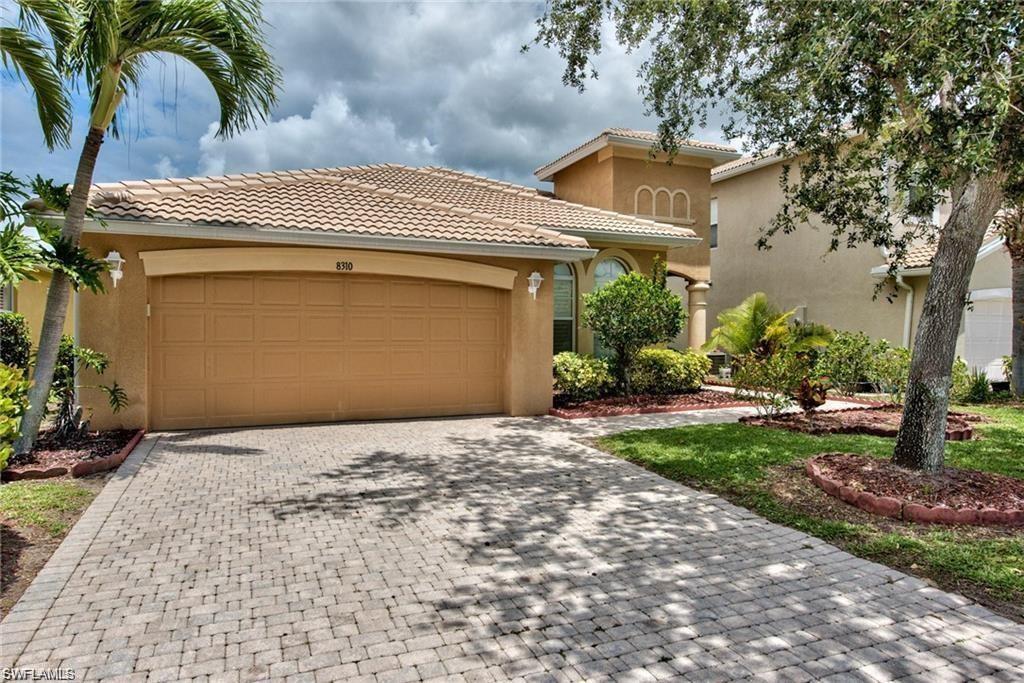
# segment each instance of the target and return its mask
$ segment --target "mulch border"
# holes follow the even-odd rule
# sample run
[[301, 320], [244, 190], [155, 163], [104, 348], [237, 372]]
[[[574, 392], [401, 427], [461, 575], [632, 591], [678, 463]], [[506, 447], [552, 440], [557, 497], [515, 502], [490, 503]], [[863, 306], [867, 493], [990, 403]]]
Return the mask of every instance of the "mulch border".
[[547, 414], [564, 419], [570, 420], [645, 414], [661, 414], [743, 407], [753, 407], [753, 403], [738, 401], [730, 401], [717, 404], [705, 405], [669, 406], [626, 406], [610, 407], [598, 412], [579, 414], [573, 409], [550, 408]]
[[55, 467], [47, 469], [31, 469], [19, 471], [4, 470], [0, 475], [3, 481], [14, 481], [53, 478], [65, 475], [69, 473], [76, 478], [99, 472], [110, 470], [120, 466], [144, 436], [145, 430], [138, 430], [121, 450], [113, 454], [97, 459], [79, 462], [70, 467]]
[[[837, 434], [860, 434], [883, 437], [896, 437], [898, 430], [886, 427], [864, 427], [849, 431], [829, 430], [818, 432], [812, 432], [794, 428], [790, 431], [814, 435]], [[814, 410], [815, 414], [823, 415], [855, 411], [880, 411], [902, 407], [897, 404], [887, 403], [869, 403], [864, 405], [826, 410]], [[964, 441], [973, 439], [974, 435], [973, 427], [969, 424], [964, 429], [956, 429], [950, 428], [947, 423], [946, 436], [946, 441]], [[739, 421], [744, 424], [769, 419], [759, 415], [741, 417]], [[756, 425], [772, 428], [788, 429], [785, 425], [763, 425]], [[955, 416], [960, 417], [959, 413], [950, 413]]]
[[892, 497], [876, 495], [867, 491], [854, 489], [824, 475], [815, 461], [815, 457], [806, 462], [806, 471], [808, 476], [815, 485], [826, 493], [866, 512], [890, 518], [926, 524], [965, 525], [983, 526], [1024, 525], [1024, 509], [1000, 510], [992, 508], [976, 509], [957, 509], [944, 506], [928, 506]]

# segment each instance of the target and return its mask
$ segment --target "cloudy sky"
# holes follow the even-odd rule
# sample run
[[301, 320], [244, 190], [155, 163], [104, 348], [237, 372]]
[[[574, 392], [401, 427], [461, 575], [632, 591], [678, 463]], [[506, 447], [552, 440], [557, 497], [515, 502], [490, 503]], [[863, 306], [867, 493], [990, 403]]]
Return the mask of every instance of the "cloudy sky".
[[[607, 44], [598, 63], [600, 78], [582, 94], [561, 84], [562, 64], [556, 53], [537, 46], [524, 55], [519, 48], [532, 39], [543, 5], [530, 2], [473, 3], [429, 2], [414, 4], [355, 2], [265, 2], [271, 50], [284, 73], [284, 88], [270, 123], [224, 141], [214, 136], [217, 108], [211, 89], [193, 69], [174, 60], [152, 65], [140, 96], [129, 101], [123, 117], [128, 134], [104, 144], [96, 174], [97, 181], [387, 162], [442, 165], [534, 185], [532, 170], [611, 125], [653, 129], [657, 122], [645, 116], [635, 74], [643, 54], [626, 54], [617, 44]], [[42, 143], [30, 96], [22, 83], [5, 76], [0, 89], [0, 168], [26, 176], [39, 173], [60, 181], [70, 181], [84, 132], [85, 104], [80, 99], [73, 148], [49, 153]], [[700, 131], [703, 139], [722, 141], [720, 130]]]

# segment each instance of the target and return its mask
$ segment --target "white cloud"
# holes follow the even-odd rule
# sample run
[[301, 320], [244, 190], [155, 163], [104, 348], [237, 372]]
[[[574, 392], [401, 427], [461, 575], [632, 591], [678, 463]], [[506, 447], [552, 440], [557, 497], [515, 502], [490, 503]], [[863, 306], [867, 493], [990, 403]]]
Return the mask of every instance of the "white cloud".
[[153, 166], [156, 172], [156, 176], [162, 178], [175, 177], [181, 174], [178, 169], [167, 155], [161, 155], [160, 160]]

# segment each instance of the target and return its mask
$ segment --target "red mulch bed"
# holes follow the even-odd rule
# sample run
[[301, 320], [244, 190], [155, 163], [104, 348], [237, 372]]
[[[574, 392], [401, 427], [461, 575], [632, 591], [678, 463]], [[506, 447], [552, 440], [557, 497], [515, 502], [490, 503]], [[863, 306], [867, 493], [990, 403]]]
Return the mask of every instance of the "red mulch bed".
[[137, 436], [139, 430], [110, 430], [84, 433], [70, 440], [58, 442], [50, 430], [41, 434], [30, 454], [12, 457], [3, 472], [5, 479], [14, 479], [27, 472], [52, 472], [64, 470], [58, 474], [51, 474], [47, 476], [59, 476], [68, 472], [77, 464], [95, 461], [117, 454]]
[[[810, 419], [802, 412], [784, 414], [773, 418], [757, 416], [741, 417], [740, 422], [752, 425], [787, 429], [793, 431], [817, 435], [830, 434], [863, 434], [888, 437], [896, 437], [902, 414], [902, 407], [893, 404], [864, 408], [844, 409], [829, 411], [814, 411]], [[948, 416], [946, 436], [947, 440], [970, 440], [973, 436], [973, 429], [970, 422], [977, 421], [974, 416], [951, 412]]]
[[737, 400], [733, 394], [719, 391], [701, 390], [693, 393], [664, 395], [640, 395], [629, 397], [612, 397], [552, 408], [549, 413], [554, 416], [570, 419], [640, 414], [679, 412], [715, 408], [747, 406], [752, 404]]
[[991, 523], [1024, 524], [1024, 480], [992, 473], [946, 467], [936, 473], [927, 473], [901, 468], [890, 461], [857, 454], [830, 453], [817, 456], [808, 462], [808, 471], [815, 483], [829, 493], [870, 512], [921, 522], [982, 524]]

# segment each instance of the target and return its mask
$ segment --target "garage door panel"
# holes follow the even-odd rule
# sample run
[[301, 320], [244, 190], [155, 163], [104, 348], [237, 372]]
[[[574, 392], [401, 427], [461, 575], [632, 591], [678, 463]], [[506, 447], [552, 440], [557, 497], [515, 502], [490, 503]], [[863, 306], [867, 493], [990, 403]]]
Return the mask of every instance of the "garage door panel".
[[256, 283], [257, 289], [257, 300], [261, 305], [298, 307], [301, 303], [301, 280], [298, 278], [264, 277], [257, 277]]
[[256, 319], [256, 340], [260, 342], [296, 342], [300, 340], [302, 319], [298, 314], [284, 313], [260, 313]]
[[250, 342], [255, 341], [255, 315], [248, 313], [238, 313], [222, 311], [215, 311], [210, 314], [209, 327], [210, 334], [208, 341], [215, 343], [227, 343]]
[[503, 410], [507, 296], [498, 290], [436, 281], [340, 274], [248, 274], [158, 277], [151, 281], [150, 422], [153, 429], [228, 426], [497, 412]]

